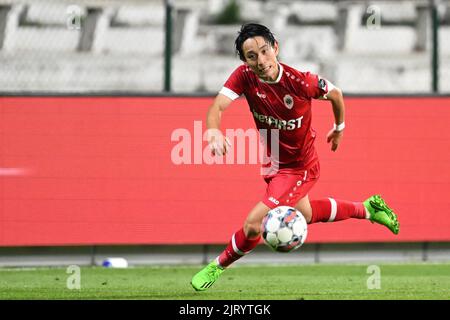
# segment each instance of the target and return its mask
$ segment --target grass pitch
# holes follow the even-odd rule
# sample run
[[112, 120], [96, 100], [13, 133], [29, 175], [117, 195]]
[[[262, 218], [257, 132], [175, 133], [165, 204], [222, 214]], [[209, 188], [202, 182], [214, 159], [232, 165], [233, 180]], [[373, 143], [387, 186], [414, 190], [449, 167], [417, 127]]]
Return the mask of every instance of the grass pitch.
[[0, 269], [0, 299], [122, 299], [223, 300], [254, 300], [337, 299], [450, 299], [450, 264], [427, 264], [378, 264], [380, 272], [380, 289], [368, 289], [368, 283], [377, 286], [377, 281], [370, 277], [375, 275], [367, 265], [331, 265], [327, 264], [311, 265], [259, 266], [235, 266], [223, 273], [221, 277], [207, 292], [195, 292], [190, 285], [190, 278], [202, 267], [198, 266], [168, 267], [139, 267], [124, 269], [112, 269], [97, 267], [82, 267], [80, 274], [80, 289], [68, 290], [67, 283], [71, 275], [66, 268]]

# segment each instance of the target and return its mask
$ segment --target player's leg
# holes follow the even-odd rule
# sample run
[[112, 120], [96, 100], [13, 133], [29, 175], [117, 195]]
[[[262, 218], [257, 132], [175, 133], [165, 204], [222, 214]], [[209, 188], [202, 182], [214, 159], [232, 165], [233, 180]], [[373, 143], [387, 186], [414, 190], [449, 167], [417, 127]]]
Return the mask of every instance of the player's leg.
[[224, 270], [231, 264], [250, 252], [260, 241], [260, 226], [263, 219], [270, 209], [269, 207], [262, 202], [259, 202], [249, 213], [243, 227], [233, 234], [232, 238], [223, 252], [215, 259], [193, 277], [191, 281], [191, 284], [196, 291], [203, 291], [209, 288], [219, 277]]
[[251, 239], [260, 238], [260, 230], [261, 224], [263, 219], [272, 208], [261, 202], [260, 202], [250, 211], [244, 224], [243, 230], [247, 238]]
[[389, 208], [384, 200], [378, 195], [371, 197], [363, 202], [356, 202], [331, 198], [328, 198], [309, 201], [308, 196], [306, 196], [298, 201], [296, 208], [304, 215], [306, 220], [309, 223], [326, 222], [332, 222], [344, 220], [352, 218], [359, 219], [368, 219], [373, 223], [375, 222], [384, 225], [390, 229], [394, 234], [398, 234], [399, 230], [399, 222], [394, 212]]
[[311, 222], [312, 216], [312, 208], [309, 199], [308, 195], [305, 196], [299, 200], [295, 206], [296, 209], [300, 211], [305, 218], [305, 219], [308, 224]]
[[311, 219], [309, 223], [326, 222], [332, 222], [344, 220], [352, 218], [359, 219], [368, 219], [369, 217], [364, 206], [363, 202], [356, 202], [336, 199], [329, 197], [331, 198], [326, 198], [314, 200], [310, 200], [311, 212]]
[[384, 225], [390, 229], [394, 234], [398, 234], [399, 230], [399, 225], [398, 220], [395, 214], [392, 210], [380, 196], [373, 196], [363, 202], [356, 202], [331, 198], [327, 198], [309, 201], [308, 193], [317, 181], [320, 175], [320, 165], [318, 163], [309, 169], [305, 177], [301, 182], [294, 193], [297, 197], [294, 199], [298, 199], [295, 206], [305, 217], [307, 223], [328, 222], [332, 222], [344, 220], [352, 218], [359, 219], [368, 219], [373, 223], [375, 222]]
[[260, 237], [260, 226], [263, 219], [267, 214], [270, 208], [262, 202], [259, 202], [249, 213], [244, 223], [244, 226], [235, 233], [233, 235], [228, 245], [225, 249], [216, 259], [217, 264], [224, 268], [225, 268], [243, 256], [247, 254], [259, 243]]

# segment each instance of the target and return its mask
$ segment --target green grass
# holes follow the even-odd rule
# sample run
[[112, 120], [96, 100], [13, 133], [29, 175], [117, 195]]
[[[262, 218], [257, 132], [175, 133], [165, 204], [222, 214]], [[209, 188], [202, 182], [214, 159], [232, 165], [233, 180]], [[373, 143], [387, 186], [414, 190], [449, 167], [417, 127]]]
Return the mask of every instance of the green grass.
[[67, 289], [67, 279], [71, 274], [66, 273], [66, 268], [6, 269], [0, 269], [0, 299], [177, 299], [192, 300], [225, 299], [235, 300], [244, 299], [268, 299], [272, 300], [283, 299], [401, 299], [450, 299], [450, 264], [428, 264], [378, 264], [381, 272], [381, 289], [367, 289], [367, 280], [372, 275], [367, 272], [368, 265], [330, 265], [326, 264], [312, 265], [256, 266], [236, 266], [226, 271], [214, 286], [205, 292], [194, 292], [189, 283], [192, 276], [199, 270], [200, 266], [166, 267], [140, 267], [124, 269], [109, 269], [98, 267], [89, 267], [81, 268], [81, 290], [71, 290]]

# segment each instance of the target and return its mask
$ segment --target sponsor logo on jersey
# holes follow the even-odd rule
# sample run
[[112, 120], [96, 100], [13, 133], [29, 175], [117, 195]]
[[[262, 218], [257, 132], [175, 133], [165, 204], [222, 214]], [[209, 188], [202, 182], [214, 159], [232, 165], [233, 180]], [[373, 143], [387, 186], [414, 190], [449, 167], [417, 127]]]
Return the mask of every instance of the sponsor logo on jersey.
[[285, 104], [285, 105], [288, 109], [292, 109], [292, 108], [294, 104], [294, 100], [291, 96], [287, 94], [287, 95], [284, 96], [283, 100]]
[[295, 119], [286, 120], [278, 119], [274, 117], [260, 114], [258, 113], [254, 110], [252, 110], [254, 118], [259, 121], [259, 122], [269, 124], [267, 125], [272, 126], [277, 129], [284, 130], [292, 130], [296, 129], [301, 128], [303, 116], [299, 117]]

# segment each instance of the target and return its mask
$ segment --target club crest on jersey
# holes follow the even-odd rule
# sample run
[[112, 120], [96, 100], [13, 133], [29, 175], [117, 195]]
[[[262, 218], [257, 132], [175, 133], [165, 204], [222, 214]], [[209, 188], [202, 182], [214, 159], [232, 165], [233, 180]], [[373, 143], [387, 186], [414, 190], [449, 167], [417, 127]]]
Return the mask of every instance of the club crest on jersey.
[[284, 101], [285, 106], [289, 109], [293, 109], [292, 108], [294, 104], [294, 100], [291, 96], [287, 94], [288, 95], [285, 95], [283, 99]]

